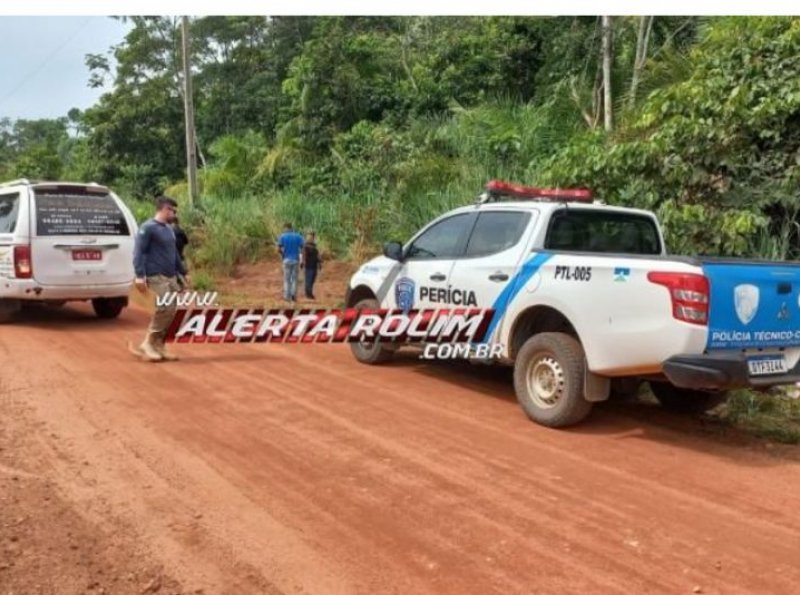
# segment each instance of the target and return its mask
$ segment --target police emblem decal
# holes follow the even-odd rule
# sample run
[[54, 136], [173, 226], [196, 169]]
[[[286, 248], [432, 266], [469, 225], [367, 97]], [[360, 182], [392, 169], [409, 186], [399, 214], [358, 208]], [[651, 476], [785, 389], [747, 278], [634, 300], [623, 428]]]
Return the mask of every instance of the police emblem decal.
[[734, 305], [737, 316], [744, 326], [753, 320], [758, 310], [759, 304], [759, 287], [747, 284], [735, 286], [734, 293]]
[[411, 279], [407, 277], [403, 277], [398, 279], [395, 286], [395, 300], [397, 307], [405, 311], [409, 311], [413, 308], [415, 296], [415, 282]]

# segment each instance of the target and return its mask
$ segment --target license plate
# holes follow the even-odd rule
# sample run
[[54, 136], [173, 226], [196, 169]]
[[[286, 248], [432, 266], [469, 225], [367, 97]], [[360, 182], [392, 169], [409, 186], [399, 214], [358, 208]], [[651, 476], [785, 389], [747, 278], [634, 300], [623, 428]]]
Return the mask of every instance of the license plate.
[[72, 259], [75, 261], [98, 261], [102, 260], [102, 252], [99, 250], [72, 250]]
[[784, 374], [788, 372], [787, 365], [784, 356], [769, 356], [767, 357], [751, 358], [747, 360], [749, 374], [752, 376], [759, 376], [779, 374]]

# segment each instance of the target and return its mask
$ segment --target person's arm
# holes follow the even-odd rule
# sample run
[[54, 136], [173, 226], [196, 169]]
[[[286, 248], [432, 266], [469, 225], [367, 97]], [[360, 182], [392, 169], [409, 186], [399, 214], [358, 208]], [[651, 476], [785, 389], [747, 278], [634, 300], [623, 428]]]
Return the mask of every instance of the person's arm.
[[135, 284], [140, 291], [146, 290], [146, 263], [152, 236], [151, 226], [143, 225], [139, 230], [135, 238], [134, 255]]
[[300, 249], [299, 254], [299, 262], [300, 268], [303, 268], [304, 264], [305, 247], [305, 243], [302, 235], [297, 234], [299, 235], [299, 245]]
[[285, 234], [282, 234], [278, 239], [276, 243], [281, 258], [283, 258], [284, 254], [284, 242]]

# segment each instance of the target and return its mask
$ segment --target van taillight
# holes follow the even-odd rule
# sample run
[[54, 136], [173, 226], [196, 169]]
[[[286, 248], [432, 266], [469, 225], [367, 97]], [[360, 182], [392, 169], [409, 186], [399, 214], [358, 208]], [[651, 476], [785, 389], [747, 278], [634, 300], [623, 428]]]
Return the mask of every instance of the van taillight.
[[22, 245], [18, 246], [14, 246], [14, 269], [16, 278], [32, 278], [32, 272], [31, 249], [30, 245]]
[[650, 282], [668, 287], [671, 299], [673, 318], [693, 324], [704, 325], [708, 324], [710, 286], [707, 278], [702, 275], [687, 273], [659, 272], [650, 272], [647, 277]]

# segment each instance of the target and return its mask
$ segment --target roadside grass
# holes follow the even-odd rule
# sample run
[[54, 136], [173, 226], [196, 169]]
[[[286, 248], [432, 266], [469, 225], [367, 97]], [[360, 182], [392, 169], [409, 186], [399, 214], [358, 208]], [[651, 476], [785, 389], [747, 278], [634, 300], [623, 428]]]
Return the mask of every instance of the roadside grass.
[[731, 394], [726, 402], [714, 411], [713, 415], [726, 426], [744, 431], [750, 434], [785, 444], [800, 444], [800, 398], [792, 398], [790, 394], [795, 393], [800, 389], [793, 387], [786, 389], [782, 389], [774, 394], [763, 394], [745, 390], [736, 391]]
[[191, 284], [193, 289], [200, 291], [210, 291], [214, 290], [216, 284], [214, 278], [209, 272], [203, 270], [199, 270], [191, 276]]

